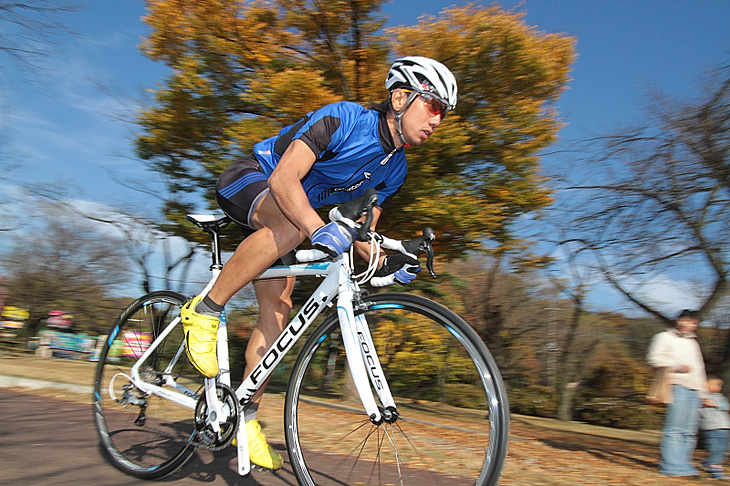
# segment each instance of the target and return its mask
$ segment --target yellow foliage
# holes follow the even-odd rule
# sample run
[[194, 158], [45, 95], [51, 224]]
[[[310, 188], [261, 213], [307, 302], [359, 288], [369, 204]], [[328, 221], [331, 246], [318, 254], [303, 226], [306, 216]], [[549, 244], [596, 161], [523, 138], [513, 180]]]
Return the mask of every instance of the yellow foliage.
[[414, 199], [395, 226], [399, 226], [421, 214], [436, 215], [434, 226], [443, 229], [443, 238], [457, 241], [456, 248], [475, 247], [479, 238], [492, 237], [506, 245], [512, 237], [507, 230], [509, 223], [522, 214], [540, 209], [552, 202], [545, 178], [539, 174], [539, 152], [552, 143], [561, 124], [553, 107], [569, 80], [570, 66], [574, 59], [573, 39], [563, 35], [547, 34], [525, 24], [523, 14], [510, 12], [496, 6], [486, 8], [471, 4], [445, 9], [438, 17], [424, 16], [416, 26], [389, 28], [389, 33], [397, 38], [394, 47], [398, 55], [423, 55], [442, 61], [454, 72], [459, 84], [459, 101], [454, 115], [449, 115], [427, 147], [420, 148], [409, 155], [409, 187], [416, 186], [408, 195]]
[[320, 72], [301, 69], [287, 69], [282, 71], [274, 72], [270, 71], [261, 73], [252, 81], [248, 90], [240, 95], [241, 99], [247, 103], [268, 107], [267, 116], [277, 123], [283, 126], [292, 124], [308, 113], [324, 105], [342, 100], [342, 98], [326, 87], [324, 78]]

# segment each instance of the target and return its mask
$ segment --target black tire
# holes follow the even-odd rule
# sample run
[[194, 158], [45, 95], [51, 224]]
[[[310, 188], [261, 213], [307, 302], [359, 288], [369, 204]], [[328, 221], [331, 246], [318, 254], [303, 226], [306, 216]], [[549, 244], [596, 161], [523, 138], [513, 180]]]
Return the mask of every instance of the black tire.
[[366, 317], [388, 382], [398, 407], [399, 418], [395, 424], [372, 424], [348, 381], [337, 316], [332, 313], [313, 333], [304, 346], [292, 371], [285, 402], [285, 434], [291, 465], [300, 485], [388, 484], [428, 486], [433, 485], [497, 485], [507, 452], [509, 428], [509, 410], [506, 392], [497, 366], [485, 344], [467, 323], [443, 306], [420, 296], [400, 293], [385, 293], [365, 297]]
[[[177, 316], [186, 299], [182, 295], [167, 290], [148, 294], [136, 300], [125, 309], [111, 329], [99, 358], [95, 378], [93, 398], [93, 412], [103, 451], [112, 464], [123, 472], [142, 479], [157, 479], [167, 476], [185, 464], [196, 453], [194, 411], [158, 396], [142, 394], [136, 387], [128, 391], [128, 395], [145, 404], [144, 420], [140, 420], [141, 404], [123, 404], [112, 398], [109, 386], [113, 381], [113, 393], [118, 398], [124, 395], [123, 387], [131, 382], [120, 373], [128, 373], [138, 354]], [[160, 345], [140, 371], [143, 378], [155, 384], [162, 384], [162, 372], [178, 351], [184, 340], [180, 324]], [[190, 364], [183, 351], [172, 370], [172, 374], [178, 383], [199, 394], [203, 385], [203, 378]]]

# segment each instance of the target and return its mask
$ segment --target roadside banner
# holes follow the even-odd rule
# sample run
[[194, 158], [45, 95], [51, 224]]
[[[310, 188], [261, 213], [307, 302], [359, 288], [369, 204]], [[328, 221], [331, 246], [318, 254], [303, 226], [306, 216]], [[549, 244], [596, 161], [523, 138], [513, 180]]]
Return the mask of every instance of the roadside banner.
[[19, 330], [24, 328], [25, 322], [30, 316], [29, 310], [13, 306], [5, 306], [0, 315], [0, 327], [9, 330]]
[[125, 357], [138, 358], [150, 347], [152, 340], [151, 334], [128, 331], [123, 333], [124, 339], [123, 343], [122, 356]]
[[74, 334], [48, 330], [45, 330], [40, 333], [42, 344], [48, 343], [48, 345], [53, 352], [68, 352], [79, 353], [83, 355], [92, 354], [97, 344], [97, 338], [84, 334]]
[[72, 326], [73, 322], [73, 316], [62, 311], [58, 310], [51, 310], [46, 321], [46, 326], [49, 328], [63, 330], [70, 330]]

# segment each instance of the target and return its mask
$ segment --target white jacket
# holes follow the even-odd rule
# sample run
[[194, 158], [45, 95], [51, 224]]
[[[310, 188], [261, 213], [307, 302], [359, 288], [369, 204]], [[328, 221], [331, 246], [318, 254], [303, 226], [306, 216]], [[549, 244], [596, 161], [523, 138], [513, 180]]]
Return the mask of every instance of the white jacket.
[[[682, 386], [700, 392], [701, 397], [706, 398], [708, 394], [706, 374], [703, 356], [699, 345], [696, 339], [696, 334], [692, 333], [683, 334], [675, 329], [670, 329], [657, 334], [653, 337], [647, 356], [648, 363], [654, 368], [667, 367], [667, 375], [670, 383]], [[675, 371], [682, 365], [687, 365], [690, 369], [685, 373], [679, 373]]]

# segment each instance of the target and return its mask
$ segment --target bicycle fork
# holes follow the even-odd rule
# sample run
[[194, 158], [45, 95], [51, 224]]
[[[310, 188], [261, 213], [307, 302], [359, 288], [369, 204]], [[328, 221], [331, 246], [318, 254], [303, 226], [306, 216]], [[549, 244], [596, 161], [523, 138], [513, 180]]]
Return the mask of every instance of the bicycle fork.
[[[398, 415], [395, 403], [376, 352], [375, 346], [364, 314], [359, 314], [355, 316], [352, 304], [355, 291], [349, 288], [340, 291], [337, 310], [349, 368], [359, 396], [367, 414], [372, 422], [377, 425], [383, 422], [391, 423], [395, 421]], [[373, 387], [376, 391], [382, 407], [378, 406], [372, 391]], [[352, 323], [345, 326], [341, 323]]]

